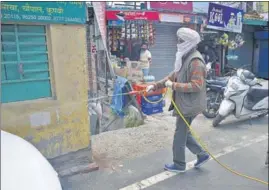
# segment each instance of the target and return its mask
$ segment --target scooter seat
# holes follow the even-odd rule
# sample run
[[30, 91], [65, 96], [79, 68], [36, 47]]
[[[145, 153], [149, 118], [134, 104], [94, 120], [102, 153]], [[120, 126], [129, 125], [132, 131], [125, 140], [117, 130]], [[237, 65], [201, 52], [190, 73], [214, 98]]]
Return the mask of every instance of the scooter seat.
[[268, 96], [268, 88], [264, 88], [260, 86], [254, 86], [250, 88], [247, 94], [247, 96], [253, 97], [254, 98], [255, 96], [255, 99], [262, 99]]
[[215, 80], [222, 81], [228, 81], [230, 77], [225, 76], [227, 77], [214, 77]]
[[211, 85], [217, 85], [223, 87], [225, 87], [227, 85], [228, 81], [229, 80], [207, 80], [207, 83]]
[[254, 86], [250, 88], [247, 94], [246, 98], [244, 102], [244, 107], [250, 110], [252, 110], [252, 109], [255, 105], [256, 104], [263, 99], [268, 96], [268, 88], [265, 88], [261, 86]]

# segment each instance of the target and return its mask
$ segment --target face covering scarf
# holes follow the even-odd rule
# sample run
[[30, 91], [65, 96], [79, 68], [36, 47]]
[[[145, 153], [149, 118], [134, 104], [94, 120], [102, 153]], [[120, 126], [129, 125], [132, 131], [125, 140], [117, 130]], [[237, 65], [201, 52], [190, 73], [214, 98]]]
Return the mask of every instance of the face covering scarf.
[[182, 65], [182, 57], [190, 51], [197, 46], [197, 44], [201, 41], [200, 36], [197, 32], [191, 29], [187, 28], [180, 28], [177, 32], [177, 37], [184, 41], [183, 42], [178, 44], [177, 43], [177, 47], [176, 60], [174, 66], [174, 71], [177, 72], [181, 69]]

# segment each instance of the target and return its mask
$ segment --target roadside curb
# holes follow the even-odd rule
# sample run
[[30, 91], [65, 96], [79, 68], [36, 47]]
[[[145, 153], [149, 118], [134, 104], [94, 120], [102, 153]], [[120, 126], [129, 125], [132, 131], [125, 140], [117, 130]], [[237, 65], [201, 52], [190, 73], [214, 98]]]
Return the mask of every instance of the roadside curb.
[[75, 152], [71, 152], [67, 154], [51, 159], [49, 159], [49, 161], [60, 177], [70, 176], [75, 175], [81, 173], [85, 173], [95, 171], [99, 169], [99, 165], [98, 165], [92, 160], [92, 156], [91, 149], [89, 148], [85, 148]]

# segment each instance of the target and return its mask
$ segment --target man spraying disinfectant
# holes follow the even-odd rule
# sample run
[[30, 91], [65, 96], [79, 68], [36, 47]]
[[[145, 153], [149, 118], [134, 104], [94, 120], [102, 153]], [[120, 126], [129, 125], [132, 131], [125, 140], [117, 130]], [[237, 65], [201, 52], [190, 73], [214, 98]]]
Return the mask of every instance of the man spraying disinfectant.
[[[191, 123], [197, 115], [203, 111], [206, 107], [206, 87], [205, 83], [206, 71], [204, 60], [201, 54], [196, 50], [197, 44], [201, 41], [200, 36], [196, 31], [188, 28], [180, 28], [177, 32], [178, 41], [175, 65], [174, 71], [170, 73], [168, 77], [154, 84], [147, 87], [148, 92], [167, 87], [173, 89], [173, 98], [176, 104], [188, 122]], [[171, 104], [169, 110], [174, 110], [173, 116], [176, 116], [176, 130], [174, 135], [173, 148], [173, 163], [164, 165], [165, 170], [176, 172], [185, 172], [186, 167], [185, 154], [185, 146], [194, 154], [197, 155], [197, 161], [195, 164], [196, 169], [210, 159], [210, 157], [194, 139], [186, 124], [183, 120], [177, 113]]]

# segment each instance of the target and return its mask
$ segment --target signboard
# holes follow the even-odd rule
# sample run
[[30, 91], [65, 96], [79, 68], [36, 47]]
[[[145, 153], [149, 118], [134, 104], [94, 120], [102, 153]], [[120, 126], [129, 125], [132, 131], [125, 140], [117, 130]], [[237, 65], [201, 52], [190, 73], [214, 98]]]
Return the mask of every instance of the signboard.
[[243, 20], [243, 11], [241, 10], [217, 4], [210, 3], [209, 6], [208, 13], [208, 17], [207, 28], [212, 29], [231, 32], [240, 33], [242, 32]]
[[202, 16], [190, 15], [184, 15], [183, 19], [184, 23], [197, 24], [203, 24], [203, 17]]
[[209, 2], [208, 2], [197, 1], [193, 2], [193, 12], [196, 13], [202, 13], [207, 14], [208, 12]]
[[160, 21], [163, 22], [168, 22], [179, 23], [183, 23], [183, 15], [181, 14], [165, 13], [160, 13]]
[[109, 20], [108, 22], [108, 26], [112, 26], [116, 27], [119, 26], [117, 27], [122, 26], [124, 25], [124, 22], [121, 20]]
[[195, 16], [191, 15], [192, 16], [185, 15], [184, 18], [184, 23], [194, 23], [195, 21]]
[[149, 2], [149, 4], [151, 9], [166, 10], [184, 11], [191, 12], [193, 11], [193, 4], [192, 2], [182, 1], [165, 1], [161, 2], [155, 1], [156, 2], [153, 1]]
[[104, 41], [104, 46], [106, 46], [106, 31], [107, 33], [106, 28], [106, 2], [92, 2], [93, 7], [95, 14], [96, 18], [99, 28], [102, 37], [103, 43]]
[[106, 12], [106, 16], [107, 20], [142, 20], [155, 21], [159, 21], [159, 13], [154, 11], [127, 11], [111, 10], [107, 10]]
[[10, 1], [8, 2], [1, 2], [1, 21], [3, 22], [7, 21], [24, 22], [33, 22], [52, 23], [75, 24], [84, 24], [86, 21], [86, 6], [85, 2], [71, 2], [63, 1], [47, 2], [43, 1], [39, 2], [31, 2], [33, 1], [25, 2], [17, 2]]

